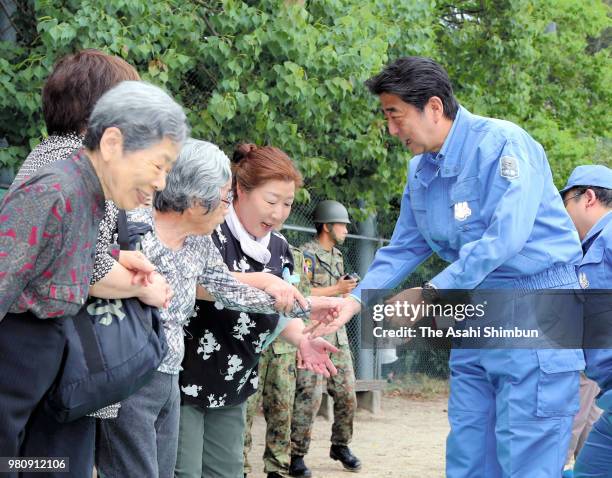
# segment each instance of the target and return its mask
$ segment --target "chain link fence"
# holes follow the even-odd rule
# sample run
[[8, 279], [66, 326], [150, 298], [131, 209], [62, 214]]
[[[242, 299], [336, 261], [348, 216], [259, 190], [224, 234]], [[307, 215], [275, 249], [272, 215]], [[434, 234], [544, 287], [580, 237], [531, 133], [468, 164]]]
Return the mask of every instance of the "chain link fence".
[[0, 40], [9, 41], [15, 41], [16, 37], [17, 29], [11, 18], [18, 6], [16, 0], [0, 0]]
[[[366, 349], [361, 346], [360, 316], [356, 316], [346, 326], [353, 356], [356, 378], [365, 380], [385, 378], [387, 372], [392, 371], [399, 376], [410, 376], [414, 374], [424, 374], [431, 377], [448, 378], [448, 350], [426, 350], [423, 344], [408, 344], [395, 350], [373, 349]], [[388, 243], [393, 229], [394, 223], [386, 223], [369, 229], [370, 234], [363, 234], [363, 228], [355, 224], [349, 225], [349, 234], [344, 244], [339, 246], [344, 258], [345, 272], [355, 272], [363, 277], [373, 258], [376, 250]], [[309, 203], [301, 204], [295, 202], [290, 216], [283, 227], [282, 233], [292, 245], [299, 246], [315, 238], [315, 231], [312, 217], [314, 209], [322, 198], [313, 197]], [[438, 259], [431, 258], [422, 265], [401, 284], [400, 288], [420, 286], [444, 266]], [[375, 225], [373, 220], [370, 226]]]

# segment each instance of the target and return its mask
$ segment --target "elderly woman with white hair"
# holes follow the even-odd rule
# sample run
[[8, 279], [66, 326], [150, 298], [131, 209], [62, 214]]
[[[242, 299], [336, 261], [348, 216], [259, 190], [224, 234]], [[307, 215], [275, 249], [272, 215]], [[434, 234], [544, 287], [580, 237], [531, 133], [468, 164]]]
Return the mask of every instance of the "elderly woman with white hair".
[[[28, 179], [11, 190], [0, 207], [0, 404], [0, 456], [60, 456], [69, 458], [69, 471], [60, 469], [62, 476], [83, 477], [90, 475], [93, 467], [94, 418], [85, 417], [70, 423], [55, 422], [42, 406], [45, 396], [61, 370], [66, 342], [64, 319], [79, 312], [87, 296], [92, 272], [98, 226], [104, 213], [105, 199], [110, 199], [120, 208], [131, 209], [143, 204], [146, 197], [164, 188], [166, 175], [172, 167], [189, 130], [183, 109], [162, 90], [145, 82], [125, 81], [107, 91], [93, 109], [82, 148], [69, 159], [59, 161], [38, 170]], [[50, 469], [46, 476], [56, 476]]]
[[[168, 177], [166, 189], [155, 194], [152, 209], [142, 209], [129, 213], [130, 222], [145, 222], [153, 229], [142, 237], [142, 251], [169, 283], [174, 291], [169, 307], [161, 310], [169, 351], [152, 380], [123, 403], [119, 418], [100, 422], [100, 439], [97, 445], [97, 467], [104, 477], [135, 476], [173, 478], [178, 444], [180, 398], [178, 377], [184, 353], [184, 327], [194, 315], [197, 285], [203, 286], [222, 307], [248, 312], [275, 313], [277, 308], [290, 309], [289, 315], [306, 315], [306, 311], [293, 298], [304, 300], [292, 286], [269, 274], [266, 287], [260, 290], [239, 282], [228, 269], [209, 235], [223, 222], [232, 200], [230, 162], [226, 155], [213, 144], [197, 140], [189, 140], [182, 149], [177, 162]], [[314, 340], [307, 343], [303, 355], [307, 367], [324, 374], [336, 372], [327, 354], [335, 348], [323, 340]], [[336, 302], [326, 298], [313, 298], [311, 305], [315, 317], [325, 315], [335, 307]], [[303, 322], [294, 318], [283, 333], [295, 345], [302, 339]]]
[[[15, 188], [39, 169], [61, 160], [68, 159], [81, 147], [87, 128], [87, 122], [96, 103], [105, 92], [123, 81], [140, 80], [137, 71], [123, 59], [94, 49], [85, 49], [60, 58], [46, 80], [42, 90], [42, 111], [49, 136], [32, 150], [21, 166], [11, 187]], [[118, 230], [117, 226], [119, 211], [111, 200], [106, 200], [104, 219], [100, 223], [96, 247], [96, 252], [89, 292], [90, 297], [113, 299], [134, 297], [151, 306], [160, 307], [168, 302], [171, 291], [162, 275], [153, 272], [154, 268], [140, 252], [124, 250], [117, 254], [113, 239]], [[112, 404], [90, 415], [103, 419], [117, 417], [119, 404]]]

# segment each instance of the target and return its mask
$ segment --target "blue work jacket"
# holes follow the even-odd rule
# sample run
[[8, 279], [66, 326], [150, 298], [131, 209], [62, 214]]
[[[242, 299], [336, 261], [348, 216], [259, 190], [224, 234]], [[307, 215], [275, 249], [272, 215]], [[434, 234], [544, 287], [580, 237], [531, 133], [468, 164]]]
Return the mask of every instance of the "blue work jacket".
[[460, 107], [451, 129], [439, 153], [427, 153], [415, 156], [410, 161], [407, 182], [402, 198], [400, 215], [389, 245], [379, 250], [366, 275], [352, 295], [359, 299], [362, 289], [393, 288], [434, 252], [451, 264], [430, 281], [439, 289], [474, 289], [486, 279], [505, 280], [536, 274], [556, 265], [567, 264], [578, 266], [582, 256], [579, 237], [564, 207], [561, 197], [553, 183], [551, 171], [543, 148], [521, 128], [510, 122], [477, 116]]
[[[585, 254], [579, 268], [579, 282], [584, 289], [612, 289], [612, 212], [609, 212], [598, 221], [587, 234], [582, 242]], [[601, 408], [612, 409], [612, 349], [587, 349], [585, 350], [586, 366], [586, 373], [588, 377], [597, 382], [602, 390], [606, 403], [600, 403]], [[606, 306], [612, 301], [606, 299]], [[602, 317], [595, 316], [595, 320]], [[586, 320], [590, 320], [587, 315]], [[612, 330], [607, 333], [612, 334]]]

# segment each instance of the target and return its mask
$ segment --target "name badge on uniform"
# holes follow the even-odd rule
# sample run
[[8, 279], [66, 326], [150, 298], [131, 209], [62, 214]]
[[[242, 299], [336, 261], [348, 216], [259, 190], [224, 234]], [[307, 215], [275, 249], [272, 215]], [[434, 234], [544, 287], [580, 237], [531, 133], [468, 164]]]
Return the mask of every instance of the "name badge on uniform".
[[580, 272], [579, 275], [579, 283], [582, 289], [584, 289], [589, 288], [589, 284], [590, 286], [586, 273], [582, 272]]
[[468, 202], [461, 202], [454, 204], [454, 213], [455, 219], [459, 221], [463, 221], [467, 219], [472, 213], [470, 208]]
[[519, 171], [518, 162], [516, 158], [509, 156], [503, 156], [500, 160], [500, 175], [510, 180], [515, 179], [519, 177]]

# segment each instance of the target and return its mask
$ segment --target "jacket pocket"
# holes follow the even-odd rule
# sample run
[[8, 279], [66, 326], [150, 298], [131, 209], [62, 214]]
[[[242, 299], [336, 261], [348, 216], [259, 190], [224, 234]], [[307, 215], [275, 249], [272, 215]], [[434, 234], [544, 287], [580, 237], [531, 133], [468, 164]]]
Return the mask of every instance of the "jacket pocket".
[[572, 416], [576, 414], [579, 408], [579, 371], [584, 370], [585, 364], [583, 353], [581, 349], [542, 349], [536, 351], [539, 364], [539, 375], [537, 389], [537, 397], [536, 416], [541, 417], [553, 417]]
[[420, 231], [427, 231], [429, 230], [427, 222], [427, 206], [426, 201], [427, 191], [422, 187], [418, 186], [410, 189], [410, 203], [413, 215], [414, 215], [415, 221]]

